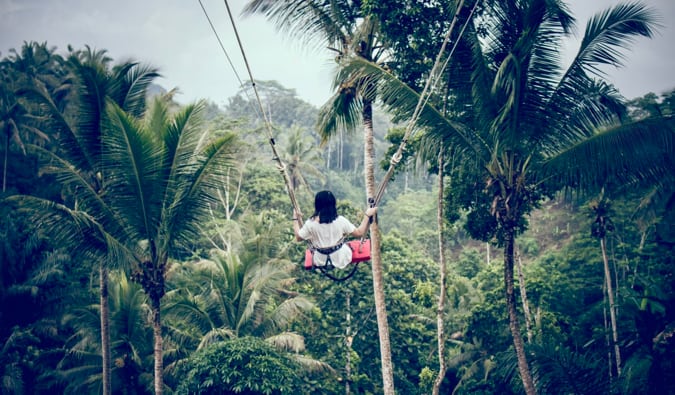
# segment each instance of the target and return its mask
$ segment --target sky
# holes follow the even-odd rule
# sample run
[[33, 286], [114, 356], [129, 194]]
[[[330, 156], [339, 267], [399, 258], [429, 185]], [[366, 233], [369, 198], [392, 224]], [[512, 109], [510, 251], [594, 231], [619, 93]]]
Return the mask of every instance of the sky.
[[[24, 42], [35, 41], [57, 48], [57, 53], [65, 53], [68, 43], [78, 50], [86, 45], [96, 49], [105, 49], [116, 62], [132, 59], [158, 67], [163, 77], [157, 81], [166, 89], [179, 88], [178, 102], [187, 103], [203, 98], [223, 106], [239, 89], [242, 81], [248, 80], [248, 74], [223, 0], [200, 0], [213, 24], [234, 67], [232, 67], [213, 32], [198, 0], [0, 0], [0, 58], [7, 56], [11, 48], [20, 49]], [[261, 17], [242, 17], [240, 13], [246, 0], [228, 0], [254, 80], [276, 80], [286, 88], [293, 89], [300, 98], [319, 107], [331, 96], [331, 77], [335, 67], [333, 55], [322, 49], [305, 50], [299, 43], [275, 31], [272, 24]], [[652, 92], [659, 94], [675, 87], [675, 0], [641, 0], [659, 14], [661, 27], [653, 39], [638, 38], [627, 54], [623, 69], [605, 68], [606, 79], [615, 85], [626, 98], [633, 98]], [[577, 19], [577, 38], [565, 43], [561, 48], [563, 58], [569, 61], [578, 48], [578, 40], [588, 19], [594, 14], [622, 2], [615, 0], [568, 0], [569, 9]]]

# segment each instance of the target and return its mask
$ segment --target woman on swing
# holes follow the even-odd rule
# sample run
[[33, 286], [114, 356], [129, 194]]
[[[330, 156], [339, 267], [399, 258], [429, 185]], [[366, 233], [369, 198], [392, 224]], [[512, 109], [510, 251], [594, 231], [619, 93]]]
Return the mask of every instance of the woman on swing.
[[356, 238], [362, 237], [366, 232], [371, 218], [377, 211], [377, 207], [368, 208], [365, 213], [366, 215], [357, 227], [337, 212], [335, 196], [329, 191], [321, 191], [316, 194], [314, 203], [315, 209], [313, 214], [301, 228], [299, 221], [299, 213], [294, 212], [293, 225], [296, 241], [308, 240], [314, 248], [313, 261], [313, 266], [332, 266], [343, 269], [351, 263], [352, 257], [352, 251], [344, 241], [345, 236], [351, 235]]

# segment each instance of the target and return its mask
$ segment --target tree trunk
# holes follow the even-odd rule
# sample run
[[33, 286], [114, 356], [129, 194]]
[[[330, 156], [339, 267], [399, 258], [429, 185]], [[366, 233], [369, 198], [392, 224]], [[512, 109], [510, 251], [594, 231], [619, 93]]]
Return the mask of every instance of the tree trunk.
[[514, 293], [514, 251], [515, 237], [513, 229], [506, 230], [504, 256], [504, 279], [506, 294], [506, 300], [509, 319], [509, 327], [512, 335], [514, 346], [516, 352], [519, 371], [526, 395], [536, 395], [536, 391], [529, 368], [526, 355], [524, 349], [524, 345], [520, 330], [516, 308], [516, 301]]
[[[371, 242], [371, 265], [373, 277], [373, 288], [378, 328], [382, 369], [383, 391], [384, 395], [395, 395], [391, 353], [384, 287], [381, 253], [381, 244], [378, 224], [376, 219], [370, 226]], [[367, 196], [372, 197], [376, 196], [374, 173], [374, 162], [375, 156], [372, 117], [372, 102], [364, 99], [363, 108], [364, 138], [364, 171]]]
[[109, 395], [112, 393], [111, 388], [111, 368], [110, 345], [110, 331], [108, 287], [108, 272], [105, 261], [101, 259], [99, 264], [100, 298], [100, 316], [101, 338], [102, 366], [102, 391], [103, 395]]
[[445, 348], [445, 338], [444, 317], [446, 294], [446, 269], [444, 249], [444, 213], [443, 196], [444, 186], [443, 179], [444, 175], [443, 170], [444, 165], [443, 160], [443, 147], [441, 146], [438, 158], [439, 170], [438, 181], [437, 219], [439, 254], [439, 284], [440, 290], [436, 316], [437, 322], [437, 338], [439, 367], [438, 374], [434, 382], [432, 392], [433, 395], [439, 395], [441, 385], [445, 376], [446, 371]]
[[161, 327], [160, 308], [160, 299], [151, 296], [152, 310], [152, 324], [153, 328], [154, 350], [154, 385], [155, 395], [163, 395], [163, 343]]
[[490, 252], [491, 254], [490, 243], [488, 242], [486, 242], [486, 262], [487, 266], [489, 266], [491, 261], [491, 259]]
[[603, 260], [604, 268], [604, 275], [609, 303], [610, 321], [612, 329], [612, 337], [615, 355], [617, 376], [621, 377], [621, 359], [620, 350], [618, 342], [618, 336], [615, 299], [614, 298], [612, 282], [606, 250], [606, 244], [605, 239], [603, 236], [600, 240]]
[[525, 318], [526, 328], [528, 343], [532, 343], [533, 337], [532, 330], [532, 326], [531, 313], [529, 307], [526, 290], [526, 286], [524, 276], [522, 269], [522, 262], [521, 255], [516, 247], [515, 249], [516, 255], [516, 261], [519, 283], [519, 287], [522, 305]]
[[341, 130], [339, 131], [340, 137], [338, 140], [338, 164], [337, 168], [344, 171], [344, 132]]
[[350, 293], [349, 291], [345, 293], [346, 303], [346, 324], [345, 343], [347, 351], [346, 353], [345, 374], [345, 395], [350, 395], [351, 370], [351, 362], [352, 340], [353, 340], [351, 332], [351, 321], [350, 298]]
[[606, 284], [603, 283], [602, 289], [603, 295], [603, 325], [605, 337], [605, 341], [607, 349], [607, 363], [609, 382], [610, 388], [612, 387], [613, 383], [614, 374], [613, 369], [614, 364], [613, 362], [612, 343], [611, 339], [607, 314], [607, 309], [606, 288]]

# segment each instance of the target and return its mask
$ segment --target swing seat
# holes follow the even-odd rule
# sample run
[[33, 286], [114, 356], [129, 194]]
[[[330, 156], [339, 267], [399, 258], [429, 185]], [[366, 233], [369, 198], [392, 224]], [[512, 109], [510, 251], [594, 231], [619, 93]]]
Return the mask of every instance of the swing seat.
[[[371, 256], [370, 257], [371, 248], [370, 239], [366, 239], [362, 240], [353, 240], [346, 242], [346, 243], [352, 251], [352, 258], [351, 263], [353, 264], [362, 262], [370, 260]], [[313, 267], [313, 255], [312, 251], [308, 248], [305, 252], [305, 257], [304, 266], [305, 270], [311, 270]]]

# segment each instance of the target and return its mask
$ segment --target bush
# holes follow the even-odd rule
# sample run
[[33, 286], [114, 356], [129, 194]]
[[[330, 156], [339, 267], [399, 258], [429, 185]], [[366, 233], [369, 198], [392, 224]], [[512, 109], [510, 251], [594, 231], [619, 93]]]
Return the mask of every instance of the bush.
[[300, 366], [287, 355], [278, 351], [270, 345], [259, 339], [250, 337], [244, 337], [222, 342], [216, 343], [196, 353], [190, 357], [184, 366], [180, 375], [183, 379], [176, 392], [180, 394], [235, 394], [252, 395], [263, 394], [267, 395], [297, 392], [299, 385], [299, 379], [296, 371]]

